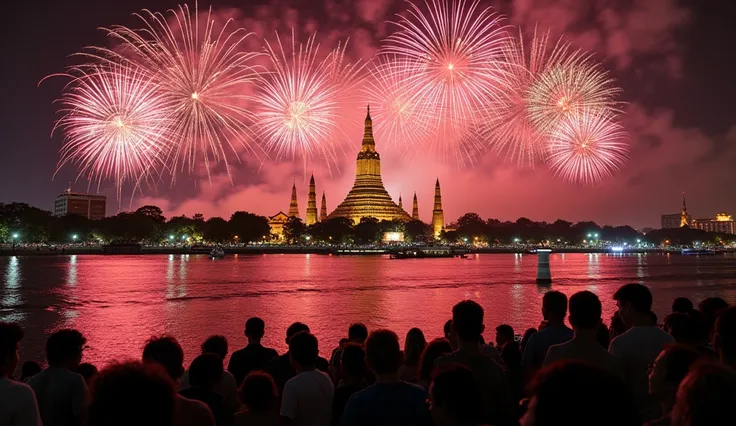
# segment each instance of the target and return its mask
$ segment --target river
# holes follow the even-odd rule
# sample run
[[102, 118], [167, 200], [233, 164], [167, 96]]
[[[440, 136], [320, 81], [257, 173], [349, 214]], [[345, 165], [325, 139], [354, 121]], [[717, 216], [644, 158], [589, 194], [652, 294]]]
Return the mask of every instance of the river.
[[309, 254], [278, 255], [235, 255], [214, 261], [203, 255], [98, 256], [92, 255], [1, 257], [0, 321], [18, 321], [25, 329], [21, 358], [42, 360], [46, 334], [62, 328], [77, 328], [88, 338], [84, 360], [100, 366], [113, 359], [139, 358], [146, 338], [165, 333], [174, 335], [183, 346], [187, 363], [198, 354], [200, 342], [210, 334], [224, 334], [230, 342], [231, 351], [244, 345], [243, 326], [249, 316], [259, 316], [266, 321], [265, 344], [285, 351], [285, 330], [294, 320], [306, 323], [320, 340], [320, 350], [325, 357], [346, 333], [350, 322], [363, 322], [371, 329], [385, 327], [396, 331], [402, 338], [411, 327], [421, 327], [428, 339], [441, 336], [443, 323], [450, 318], [452, 305], [463, 299], [474, 299], [485, 308], [486, 339], [493, 339], [495, 326], [508, 322], [518, 333], [541, 322], [541, 297], [550, 287], [570, 295], [581, 290], [591, 290], [601, 297], [606, 323], [615, 310], [612, 294], [623, 283], [638, 282], [648, 285], [654, 294], [654, 310], [662, 320], [676, 296], [689, 296], [696, 304], [707, 296], [718, 296], [736, 304], [736, 256], [731, 254], [701, 257], [660, 254], [552, 254], [550, 259], [553, 281], [551, 286], [536, 285], [536, 256], [516, 254], [478, 254], [468, 258], [391, 260], [384, 256], [345, 257]]

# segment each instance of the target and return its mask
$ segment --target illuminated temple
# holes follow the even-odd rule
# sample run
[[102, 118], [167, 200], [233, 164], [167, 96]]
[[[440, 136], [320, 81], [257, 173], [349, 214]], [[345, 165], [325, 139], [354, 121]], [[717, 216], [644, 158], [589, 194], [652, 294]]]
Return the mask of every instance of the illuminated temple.
[[372, 130], [372, 122], [369, 107], [365, 121], [364, 134], [360, 151], [357, 156], [356, 165], [356, 176], [354, 184], [342, 203], [329, 215], [327, 219], [342, 217], [351, 219], [355, 224], [359, 223], [362, 217], [373, 217], [379, 220], [393, 220], [410, 221], [412, 217], [393, 201], [384, 187], [381, 176], [379, 153], [375, 150], [375, 143]]

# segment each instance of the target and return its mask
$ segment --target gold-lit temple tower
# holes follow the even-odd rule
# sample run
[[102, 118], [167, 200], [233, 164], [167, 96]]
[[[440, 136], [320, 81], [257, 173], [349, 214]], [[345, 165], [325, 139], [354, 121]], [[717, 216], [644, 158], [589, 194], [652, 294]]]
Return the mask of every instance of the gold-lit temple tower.
[[293, 217], [299, 218], [299, 209], [297, 199], [297, 194], [295, 185], [295, 181], [293, 184], [290, 205], [288, 215], [288, 216]]
[[438, 238], [444, 227], [444, 216], [442, 207], [440, 185], [437, 178], [435, 189], [434, 204], [432, 223], [435, 238]]
[[320, 216], [319, 220], [321, 221], [319, 222], [325, 221], [327, 218], [327, 208], [326, 201], [325, 192], [323, 191], [321, 202]]
[[419, 219], [418, 206], [418, 202], [416, 192], [414, 194], [413, 200], [412, 219], [413, 220], [421, 220]]
[[685, 194], [683, 191], [683, 203], [681, 213], [680, 223], [680, 227], [689, 226], [690, 226], [690, 216], [689, 216], [687, 211]]
[[364, 132], [361, 148], [356, 160], [356, 178], [353, 186], [342, 203], [329, 215], [328, 219], [339, 217], [350, 218], [356, 224], [364, 217], [373, 217], [379, 220], [397, 220], [408, 221], [412, 218], [393, 201], [384, 187], [381, 176], [379, 153], [376, 150], [372, 130], [372, 123], [369, 106], [365, 121]]
[[402, 198], [400, 194], [399, 199], [398, 205], [403, 211], [403, 207]]
[[311, 225], [317, 222], [317, 217], [318, 213], [316, 203], [316, 196], [315, 183], [313, 173], [310, 179], [308, 198], [308, 203], [306, 213], [306, 219], [305, 221], [306, 225]]

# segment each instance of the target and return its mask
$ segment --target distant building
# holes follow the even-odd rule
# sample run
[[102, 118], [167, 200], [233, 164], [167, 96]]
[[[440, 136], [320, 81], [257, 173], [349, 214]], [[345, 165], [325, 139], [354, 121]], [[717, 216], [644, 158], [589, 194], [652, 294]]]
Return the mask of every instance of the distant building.
[[284, 226], [287, 222], [289, 218], [283, 211], [279, 211], [278, 213], [274, 215], [269, 217], [268, 223], [270, 227], [270, 233], [278, 240], [284, 240]]
[[683, 192], [683, 200], [682, 209], [679, 214], [665, 214], [661, 216], [661, 228], [663, 229], [678, 228], [686, 226], [690, 226], [692, 222], [692, 217], [688, 214], [687, 210], [685, 196]]
[[91, 220], [95, 220], [104, 218], [106, 214], [106, 196], [73, 192], [69, 189], [57, 197], [55, 201], [54, 212], [55, 216], [63, 216], [73, 214], [86, 217]]
[[703, 231], [732, 234], [736, 234], [736, 226], [733, 217], [726, 213], [718, 213], [715, 218], [699, 219], [692, 220], [692, 227]]

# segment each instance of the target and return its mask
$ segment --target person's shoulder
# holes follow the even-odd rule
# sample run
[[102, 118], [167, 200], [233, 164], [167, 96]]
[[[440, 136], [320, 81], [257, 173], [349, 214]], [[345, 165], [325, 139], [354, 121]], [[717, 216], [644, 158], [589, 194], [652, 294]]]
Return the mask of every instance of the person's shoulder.
[[3, 382], [7, 382], [4, 390], [8, 394], [2, 396], [3, 401], [7, 397], [13, 397], [19, 399], [35, 398], [35, 394], [31, 386], [25, 383], [20, 382], [12, 380], [4, 379]]
[[274, 358], [279, 356], [279, 355], [276, 349], [272, 348], [264, 347], [264, 352], [270, 356], [274, 357]]
[[435, 361], [435, 366], [441, 366], [457, 362], [457, 352], [455, 351], [450, 353], [439, 356]]
[[247, 346], [240, 349], [233, 351], [231, 355], [230, 360], [236, 359], [236, 360], [243, 356], [247, 353]]
[[545, 359], [545, 364], [553, 362], [563, 357], [565, 352], [566, 353], [569, 342], [570, 341], [552, 345], [548, 348]]
[[403, 381], [405, 382], [402, 382], [403, 386], [406, 390], [406, 392], [414, 395], [418, 395], [422, 397], [422, 398], [426, 397], [427, 391], [422, 387], [416, 384], [407, 382]]
[[[193, 414], [197, 414], [210, 413], [211, 416], [211, 411], [205, 403], [197, 400], [188, 398], [181, 393], [176, 395], [176, 403], [181, 413], [186, 415]], [[183, 390], [182, 393], [186, 393]]]

